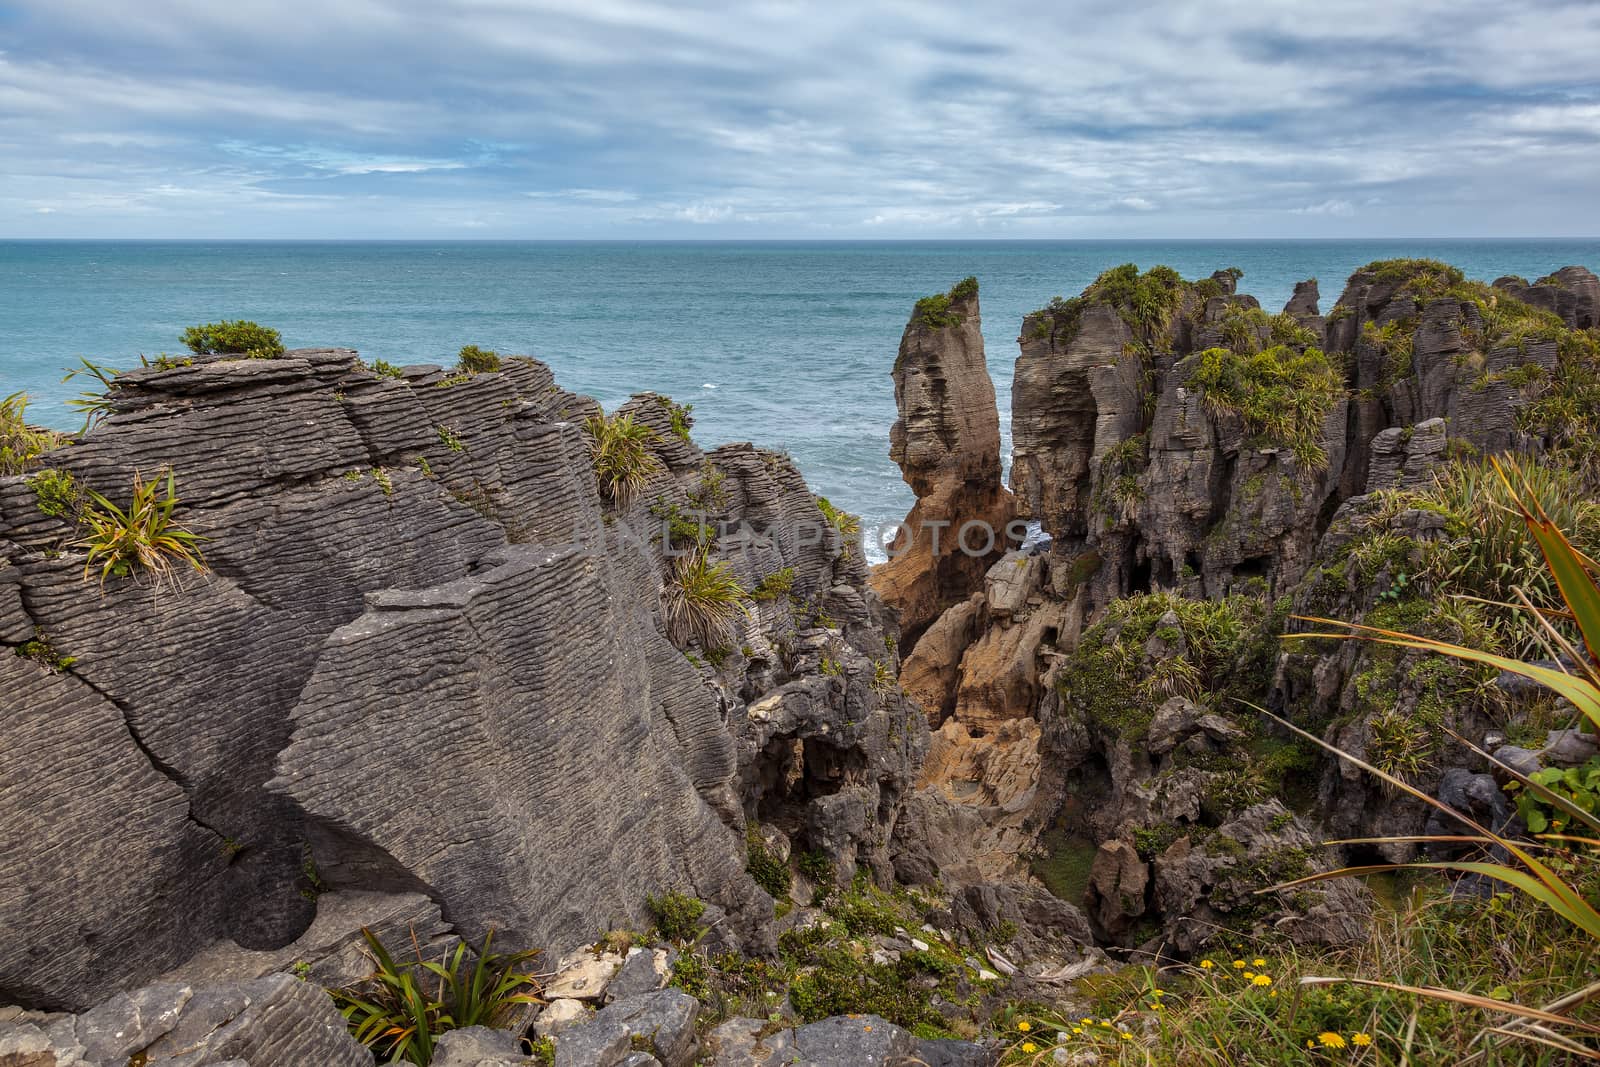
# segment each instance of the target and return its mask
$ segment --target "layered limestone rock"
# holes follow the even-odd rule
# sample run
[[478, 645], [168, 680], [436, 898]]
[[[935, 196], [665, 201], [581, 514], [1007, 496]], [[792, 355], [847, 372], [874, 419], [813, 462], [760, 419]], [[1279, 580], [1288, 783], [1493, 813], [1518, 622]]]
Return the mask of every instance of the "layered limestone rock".
[[[747, 819], [783, 821], [805, 848], [825, 848], [847, 878], [858, 862], [886, 875], [886, 842], [925, 745], [924, 722], [895, 690], [892, 632], [863, 572], [787, 457], [737, 444], [705, 454], [689, 440], [685, 413], [649, 394], [628, 405], [652, 430], [653, 469], [626, 509], [598, 492], [582, 423], [599, 405], [560, 389], [542, 363], [514, 356], [497, 372], [466, 375], [424, 365], [379, 375], [345, 349], [306, 349], [271, 359], [207, 358], [119, 375], [95, 430], [43, 458], [44, 466], [125, 505], [134, 476], [176, 476], [178, 522], [201, 535], [210, 572], [162, 589], [132, 576], [88, 581], [71, 522], [44, 512], [32, 478], [0, 478], [0, 640], [21, 654], [0, 656], [7, 702], [0, 753], [0, 815], [20, 828], [0, 854], [0, 909], [11, 920], [0, 958], [0, 1002], [79, 1010], [207, 953], [279, 953], [312, 925], [327, 890], [416, 894], [440, 907], [462, 934], [559, 952], [608, 928], [645, 924], [645, 895], [680, 889], [722, 909], [725, 944], [757, 951], [770, 944], [772, 904], [744, 871]], [[675, 648], [665, 635], [662, 600], [677, 557], [698, 539], [750, 589], [772, 578], [784, 595], [744, 601], [717, 647]], [[801, 747], [780, 783], [768, 769], [785, 745]], [[846, 804], [864, 815], [844, 828], [829, 814]], [[771, 696], [782, 712], [749, 712]]]
[[898, 418], [890, 433], [890, 454], [918, 499], [890, 548], [891, 560], [875, 570], [871, 581], [885, 602], [896, 609], [908, 649], [937, 617], [979, 584], [985, 571], [1015, 537], [1007, 528], [1015, 509], [1009, 492], [1003, 485], [998, 412], [984, 354], [977, 281], [969, 278], [945, 294], [920, 301], [906, 326], [893, 371]]
[[[1438, 504], [1410, 503], [1446, 466], [1478, 454], [1554, 452], [1555, 464], [1583, 475], [1584, 391], [1597, 359], [1589, 317], [1596, 283], [1584, 268], [1565, 268], [1531, 286], [1517, 278], [1487, 286], [1433, 261], [1391, 260], [1357, 270], [1326, 317], [1315, 280], [1299, 284], [1281, 315], [1267, 315], [1228, 270], [1191, 284], [1165, 268], [1109, 270], [1077, 299], [1059, 300], [1024, 320], [1013, 398], [1014, 485], [1020, 509], [1053, 537], [1046, 553], [1002, 561], [931, 625], [906, 660], [901, 679], [937, 726], [918, 788], [900, 825], [896, 862], [912, 876], [941, 868], [966, 881], [1024, 879], [1023, 865], [1089, 913], [1099, 939], [1189, 952], [1215, 927], [1275, 928], [1303, 941], [1358, 937], [1366, 903], [1346, 885], [1293, 898], [1252, 895], [1268, 881], [1293, 879], [1336, 859], [1310, 847], [1320, 837], [1423, 832], [1426, 809], [1385, 791], [1352, 767], [1335, 765], [1241, 703], [1266, 704], [1356, 754], [1384, 753], [1425, 789], [1462, 793], [1464, 751], [1434, 742], [1440, 725], [1482, 737], [1498, 704], [1480, 695], [1440, 708], [1438, 686], [1490, 693], [1484, 678], [1444, 679], [1419, 656], [1381, 658], [1366, 646], [1279, 655], [1287, 611], [1443, 629], [1435, 636], [1462, 639], [1431, 612], [1423, 583], [1429, 542], [1460, 535]], [[1427, 723], [1426, 755], [1407, 765], [1403, 723]]]

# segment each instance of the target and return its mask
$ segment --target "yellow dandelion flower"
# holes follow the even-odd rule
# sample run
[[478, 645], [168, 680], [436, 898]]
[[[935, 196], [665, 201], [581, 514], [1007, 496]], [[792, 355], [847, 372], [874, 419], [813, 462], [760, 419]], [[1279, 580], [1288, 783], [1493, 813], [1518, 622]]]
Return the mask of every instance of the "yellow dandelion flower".
[[1031, 1030], [1031, 1024], [1027, 1021], [1023, 1020], [1017, 1024], [1017, 1028], [1019, 1031], [1026, 1032]]
[[1246, 980], [1253, 980], [1256, 976], [1255, 972], [1247, 970], [1243, 972], [1242, 977]]
[[1266, 965], [1266, 961], [1262, 958], [1255, 958], [1252, 962], [1253, 965], [1257, 967], [1263, 967]]
[[1258, 974], [1252, 980], [1253, 985], [1259, 987], [1265, 987], [1272, 985], [1272, 980], [1269, 976], [1262, 974]]
[[1157, 988], [1152, 990], [1152, 995], [1156, 997], [1160, 997], [1166, 995], [1166, 991], [1162, 989]]
[[1203, 969], [1212, 969], [1214, 966], [1214, 962], [1209, 959], [1205, 959], [1200, 962], [1199, 966]]
[[1306, 1042], [1306, 1047], [1312, 1049], [1316, 1048], [1316, 1040], [1308, 1038]]
[[1133, 1035], [1129, 1032], [1123, 1030], [1120, 1034], [1120, 1038], [1123, 1040], [1131, 1040]]
[[1233, 969], [1243, 969], [1247, 964], [1241, 959], [1237, 959], [1232, 962]]
[[1373, 1039], [1370, 1035], [1364, 1032], [1357, 1032], [1351, 1036], [1351, 1041], [1354, 1045], [1362, 1047], [1370, 1045]]
[[1033, 1053], [1037, 1051], [1036, 1045], [1031, 1042], [1024, 1042], [1021, 1047], [1021, 1051], [1024, 1053]]
[[1275, 989], [1269, 992], [1269, 998], [1278, 998], [1278, 993]]
[[1072, 1029], [1072, 1033], [1075, 1035], [1083, 1035], [1083, 1027], [1079, 1026]]
[[1092, 1025], [1094, 1021], [1091, 1017], [1084, 1017], [1081, 1021], [1083, 1025]]
[[1335, 1032], [1325, 1031], [1317, 1035], [1317, 1040], [1323, 1047], [1336, 1050], [1346, 1048], [1347, 1042], [1343, 1036]]

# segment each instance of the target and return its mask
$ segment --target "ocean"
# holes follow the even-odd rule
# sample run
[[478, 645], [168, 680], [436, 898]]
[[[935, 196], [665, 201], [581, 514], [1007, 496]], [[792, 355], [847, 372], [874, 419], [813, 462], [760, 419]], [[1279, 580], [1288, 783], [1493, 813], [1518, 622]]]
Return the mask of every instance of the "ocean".
[[631, 243], [627, 242], [174, 242], [0, 241], [0, 396], [28, 392], [30, 421], [69, 430], [80, 423], [65, 401], [81, 388], [61, 376], [83, 356], [116, 369], [139, 365], [139, 356], [182, 351], [178, 336], [186, 325], [226, 318], [250, 318], [281, 330], [287, 346], [343, 345], [394, 363], [452, 362], [463, 343], [536, 356], [551, 365], [563, 386], [593, 395], [610, 409], [634, 392], [652, 389], [694, 406], [696, 440], [707, 446], [746, 439], [793, 454], [814, 490], [861, 516], [868, 535], [903, 517], [913, 499], [886, 453], [895, 410], [890, 372], [912, 302], [972, 274], [979, 278], [986, 349], [1008, 442], [1010, 387], [1021, 318], [1057, 295], [1074, 296], [1102, 270], [1120, 263], [1167, 264], [1192, 279], [1232, 265], [1245, 271], [1240, 287], [1276, 313], [1301, 279], [1319, 277], [1326, 312], [1353, 269], [1374, 259], [1403, 256], [1439, 257], [1486, 281], [1510, 273], [1533, 278], [1574, 262], [1600, 270], [1600, 239], [1572, 241], [1491, 240]]

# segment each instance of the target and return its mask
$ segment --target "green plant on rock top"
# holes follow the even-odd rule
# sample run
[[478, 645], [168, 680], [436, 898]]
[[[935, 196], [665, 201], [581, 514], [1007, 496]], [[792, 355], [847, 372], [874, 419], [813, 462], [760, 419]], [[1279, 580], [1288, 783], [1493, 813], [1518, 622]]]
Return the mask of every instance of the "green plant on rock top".
[[930, 329], [942, 329], [961, 325], [964, 320], [962, 315], [952, 307], [953, 303], [978, 295], [978, 280], [970, 276], [955, 284], [948, 292], [925, 297], [917, 301], [911, 321], [912, 325]]
[[404, 380], [404, 373], [401, 368], [381, 358], [373, 360], [368, 369], [373, 373], [381, 377]]
[[695, 897], [673, 889], [659, 896], [649, 895], [646, 899], [646, 906], [653, 918], [657, 934], [667, 940], [687, 944], [697, 939], [700, 933], [699, 921], [705, 912], [705, 903]]
[[710, 560], [707, 545], [702, 544], [695, 550], [675, 560], [671, 577], [664, 585], [665, 619], [669, 638], [680, 646], [696, 640], [703, 649], [722, 648], [729, 644], [732, 623], [743, 615], [748, 595], [728, 562]]
[[188, 327], [181, 336], [182, 342], [194, 353], [202, 355], [219, 354], [240, 355], [246, 358], [269, 359], [282, 355], [285, 350], [279, 332], [248, 320], [224, 320], [218, 322]]
[[856, 537], [860, 531], [859, 517], [836, 507], [825, 497], [819, 495], [815, 498], [818, 507], [827, 522], [845, 538], [847, 542]]
[[649, 446], [660, 440], [654, 430], [635, 420], [631, 414], [618, 414], [608, 419], [603, 414], [590, 417], [584, 426], [589, 439], [592, 464], [602, 493], [619, 508], [626, 509], [653, 474], [662, 469], [662, 463]]
[[437, 962], [422, 959], [419, 948], [416, 959], [397, 961], [372, 931], [363, 927], [362, 934], [375, 967], [372, 975], [354, 987], [330, 991], [355, 1039], [391, 1062], [407, 1059], [421, 1067], [431, 1064], [437, 1039], [450, 1030], [502, 1024], [518, 1005], [538, 1002], [539, 982], [527, 967], [537, 952], [497, 953], [492, 950], [493, 930], [486, 935], [482, 947], [471, 951], [464, 941]]
[[208, 570], [198, 545], [205, 539], [176, 523], [172, 514], [180, 499], [176, 494], [174, 473], [169, 467], [164, 488], [159, 480], [146, 482], [135, 472], [129, 506], [125, 510], [100, 494], [89, 489], [81, 517], [83, 536], [72, 544], [88, 550], [83, 577], [90, 578], [98, 565], [101, 586], [110, 578], [146, 573], [156, 586], [176, 585], [181, 568], [188, 567], [201, 574]]
[[1241, 417], [1249, 433], [1289, 450], [1304, 469], [1319, 473], [1327, 468], [1328, 459], [1321, 443], [1322, 424], [1333, 406], [1345, 393], [1342, 373], [1324, 353], [1314, 347], [1301, 352], [1285, 345], [1276, 345], [1254, 354], [1242, 355], [1226, 348], [1212, 348], [1199, 355], [1188, 384], [1202, 390], [1205, 406], [1215, 414], [1230, 413]]
[[483, 349], [473, 343], [462, 347], [458, 354], [457, 366], [461, 371], [474, 374], [501, 370], [501, 358], [497, 352]]
[[678, 404], [669, 397], [657, 396], [656, 401], [668, 415], [669, 422], [672, 433], [685, 442], [691, 441], [691, 431], [693, 424], [692, 412], [693, 404]]

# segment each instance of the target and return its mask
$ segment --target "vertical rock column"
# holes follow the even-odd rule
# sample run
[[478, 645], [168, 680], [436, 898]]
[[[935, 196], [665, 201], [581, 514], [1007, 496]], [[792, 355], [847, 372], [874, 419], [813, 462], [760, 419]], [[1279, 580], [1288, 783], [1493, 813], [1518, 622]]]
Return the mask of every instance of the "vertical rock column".
[[890, 551], [893, 558], [873, 572], [872, 584], [883, 600], [899, 612], [904, 647], [908, 650], [941, 613], [983, 587], [984, 573], [1007, 549], [1006, 526], [1016, 513], [1012, 496], [1002, 483], [999, 425], [994, 388], [987, 369], [981, 332], [977, 281], [969, 278], [945, 293], [919, 301], [905, 329], [893, 372], [898, 418], [891, 431], [890, 453], [918, 498]]

